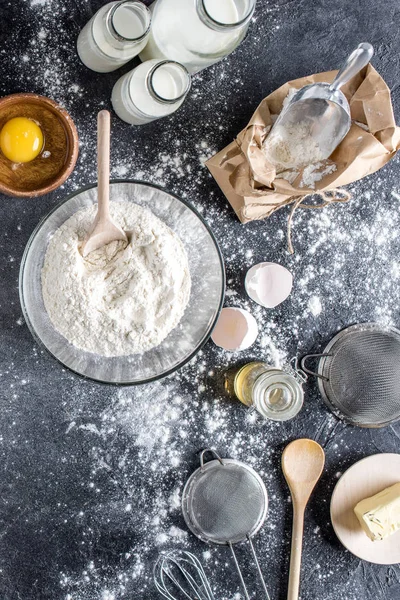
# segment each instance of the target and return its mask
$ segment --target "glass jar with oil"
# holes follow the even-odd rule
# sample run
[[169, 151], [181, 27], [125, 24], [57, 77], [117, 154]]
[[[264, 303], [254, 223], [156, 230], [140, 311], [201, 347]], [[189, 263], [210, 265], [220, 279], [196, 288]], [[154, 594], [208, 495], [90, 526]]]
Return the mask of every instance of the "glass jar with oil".
[[283, 369], [271, 366], [263, 362], [251, 362], [239, 369], [234, 378], [233, 385], [234, 393], [241, 402], [249, 407], [253, 407], [265, 418], [277, 421], [284, 421], [289, 420], [296, 416], [303, 406], [304, 392], [302, 386], [305, 380], [305, 375], [298, 369], [288, 365]]

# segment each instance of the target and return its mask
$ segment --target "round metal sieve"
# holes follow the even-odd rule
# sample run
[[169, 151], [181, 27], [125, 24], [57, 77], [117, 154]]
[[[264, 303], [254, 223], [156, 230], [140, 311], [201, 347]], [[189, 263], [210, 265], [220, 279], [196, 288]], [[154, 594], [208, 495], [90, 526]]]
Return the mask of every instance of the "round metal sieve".
[[[400, 419], [400, 331], [394, 328], [386, 328], [377, 324], [367, 323], [351, 326], [341, 331], [331, 340], [322, 354], [313, 354], [305, 356], [301, 361], [302, 369], [309, 374], [317, 376], [320, 392], [327, 405], [338, 417], [351, 424], [371, 428], [382, 427]], [[310, 371], [305, 365], [306, 361], [311, 358], [319, 358], [317, 372]]]
[[[221, 459], [215, 451], [206, 449], [201, 453], [200, 466], [192, 475], [187, 482], [183, 492], [182, 505], [183, 515], [189, 529], [199, 538], [206, 542], [221, 545], [228, 545], [231, 549], [244, 591], [247, 600], [249, 597], [233, 547], [234, 544], [247, 540], [250, 544], [258, 572], [267, 598], [269, 599], [268, 593], [251, 539], [258, 531], [264, 522], [268, 508], [268, 497], [266, 488], [259, 475], [250, 467], [244, 463], [231, 459]], [[210, 452], [217, 458], [204, 464], [204, 456], [205, 452]]]
[[264, 484], [258, 474], [250, 467], [236, 460], [228, 459], [216, 459], [203, 465], [193, 473], [186, 485], [183, 495], [183, 512], [186, 523], [193, 533], [204, 541], [219, 544], [237, 543], [246, 540], [248, 536], [252, 537], [261, 527], [266, 517], [268, 502], [267, 492]]

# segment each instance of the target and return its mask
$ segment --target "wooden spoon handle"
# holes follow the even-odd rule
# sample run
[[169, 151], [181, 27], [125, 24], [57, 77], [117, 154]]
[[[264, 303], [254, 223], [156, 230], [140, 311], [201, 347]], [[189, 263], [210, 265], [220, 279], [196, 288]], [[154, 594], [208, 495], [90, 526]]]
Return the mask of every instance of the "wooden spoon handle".
[[109, 219], [109, 188], [110, 166], [110, 114], [108, 110], [103, 110], [98, 113], [97, 126], [97, 153], [98, 175], [98, 220]]
[[292, 538], [289, 577], [287, 600], [298, 600], [299, 594], [301, 563], [304, 522], [304, 508], [297, 508], [294, 503], [293, 515]]

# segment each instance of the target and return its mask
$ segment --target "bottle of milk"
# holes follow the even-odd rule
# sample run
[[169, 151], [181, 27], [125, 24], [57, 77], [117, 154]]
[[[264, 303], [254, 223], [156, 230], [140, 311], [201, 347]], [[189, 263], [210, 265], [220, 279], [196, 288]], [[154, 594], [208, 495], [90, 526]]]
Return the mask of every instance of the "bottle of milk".
[[191, 76], [183, 65], [174, 61], [153, 59], [145, 62], [121, 77], [114, 86], [111, 99], [114, 110], [121, 119], [130, 124], [138, 125], [147, 123], [175, 112], [182, 104], [191, 86]]
[[151, 21], [151, 14], [148, 8], [141, 2], [137, 0], [125, 0], [108, 3], [98, 11], [80, 32], [77, 42], [77, 49], [79, 57], [86, 66], [96, 72], [109, 72], [117, 69], [139, 54], [147, 42], [149, 36]]
[[195, 73], [212, 64], [217, 62], [230, 53], [239, 45], [245, 36], [255, 8], [256, 0], [155, 0], [150, 8], [152, 12], [152, 25], [148, 43], [139, 56], [142, 61], [157, 58], [175, 60], [186, 66], [190, 73]]

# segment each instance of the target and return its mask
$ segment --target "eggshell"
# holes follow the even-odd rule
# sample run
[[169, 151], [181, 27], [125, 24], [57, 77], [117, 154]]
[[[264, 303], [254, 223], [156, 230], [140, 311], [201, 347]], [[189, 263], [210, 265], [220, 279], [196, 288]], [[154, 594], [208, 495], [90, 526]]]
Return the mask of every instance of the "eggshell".
[[293, 282], [293, 276], [286, 268], [279, 264], [267, 262], [263, 262], [253, 266], [249, 270], [246, 275], [245, 282], [245, 289], [250, 298], [262, 306], [268, 308], [274, 308], [283, 302], [291, 293]]
[[238, 308], [223, 308], [217, 323], [211, 337], [214, 343], [225, 350], [232, 351], [244, 350], [252, 345], [256, 339], [258, 334], [258, 328], [256, 320], [248, 311]]

